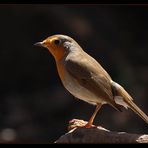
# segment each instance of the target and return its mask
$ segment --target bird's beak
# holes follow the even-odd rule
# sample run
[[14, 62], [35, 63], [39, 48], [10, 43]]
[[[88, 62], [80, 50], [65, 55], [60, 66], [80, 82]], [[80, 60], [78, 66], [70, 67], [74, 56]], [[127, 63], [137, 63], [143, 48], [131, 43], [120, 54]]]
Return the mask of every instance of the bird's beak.
[[35, 46], [44, 47], [44, 46], [43, 42], [38, 42], [34, 44]]

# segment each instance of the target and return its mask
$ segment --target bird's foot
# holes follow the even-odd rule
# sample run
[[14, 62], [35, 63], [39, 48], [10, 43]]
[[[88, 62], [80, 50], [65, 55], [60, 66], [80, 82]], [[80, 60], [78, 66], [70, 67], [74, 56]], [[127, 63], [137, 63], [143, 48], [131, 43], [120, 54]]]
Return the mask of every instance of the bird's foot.
[[98, 126], [93, 125], [86, 121], [78, 119], [71, 119], [73, 120], [69, 121], [68, 131], [69, 129], [69, 131], [76, 128], [95, 128]]
[[94, 125], [89, 123], [89, 122], [83, 127], [88, 128], [95, 128], [98, 127]]

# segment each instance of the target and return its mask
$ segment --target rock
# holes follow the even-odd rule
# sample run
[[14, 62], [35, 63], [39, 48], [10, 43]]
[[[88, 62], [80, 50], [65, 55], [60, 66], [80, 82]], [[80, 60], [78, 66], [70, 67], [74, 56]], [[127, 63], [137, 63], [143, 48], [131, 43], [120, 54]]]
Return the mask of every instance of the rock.
[[70, 121], [69, 129], [70, 131], [64, 135], [63, 135], [54, 143], [61, 144], [70, 144], [79, 143], [83, 144], [92, 143], [105, 144], [109, 143], [111, 144], [115, 143], [117, 144], [134, 143], [148, 143], [148, 135], [144, 134], [134, 134], [122, 132], [117, 132], [111, 131], [99, 126], [95, 127], [95, 126], [91, 128], [85, 128], [83, 124], [83, 123], [86, 124], [87, 122], [82, 120], [74, 119]]

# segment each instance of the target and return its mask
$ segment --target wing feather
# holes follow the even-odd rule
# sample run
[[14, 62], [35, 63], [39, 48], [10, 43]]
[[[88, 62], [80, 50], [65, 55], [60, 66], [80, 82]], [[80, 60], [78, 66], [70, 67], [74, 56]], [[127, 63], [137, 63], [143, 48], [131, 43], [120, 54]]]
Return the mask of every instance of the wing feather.
[[[111, 81], [111, 77], [108, 74], [96, 60], [91, 57], [87, 54], [81, 56], [80, 55], [75, 58], [74, 57], [68, 58], [66, 59], [65, 66], [66, 70], [77, 80], [79, 84], [92, 92], [98, 96], [98, 98], [102, 99], [102, 101], [104, 101], [111, 104], [111, 105], [117, 109], [118, 108], [116, 105], [115, 101], [113, 100], [113, 96], [110, 81]], [[82, 57], [84, 58], [81, 58]]]

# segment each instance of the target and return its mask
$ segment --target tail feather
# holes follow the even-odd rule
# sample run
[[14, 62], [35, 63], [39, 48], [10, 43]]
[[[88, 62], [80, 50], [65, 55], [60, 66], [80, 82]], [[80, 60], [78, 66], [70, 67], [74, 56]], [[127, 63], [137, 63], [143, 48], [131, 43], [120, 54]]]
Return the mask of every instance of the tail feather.
[[126, 102], [131, 109], [137, 114], [148, 124], [148, 117], [136, 104], [132, 101], [128, 102]]
[[122, 105], [127, 108], [128, 107], [130, 108], [137, 114], [148, 124], [148, 116], [134, 103], [132, 97], [126, 92], [124, 88], [115, 82], [112, 81], [112, 86], [113, 94], [115, 97], [115, 102], [117, 103], [119, 102], [118, 98], [119, 96], [119, 99], [121, 99], [122, 96], [122, 99], [123, 103], [121, 103], [121, 100], [120, 102], [121, 104], [119, 105]]

